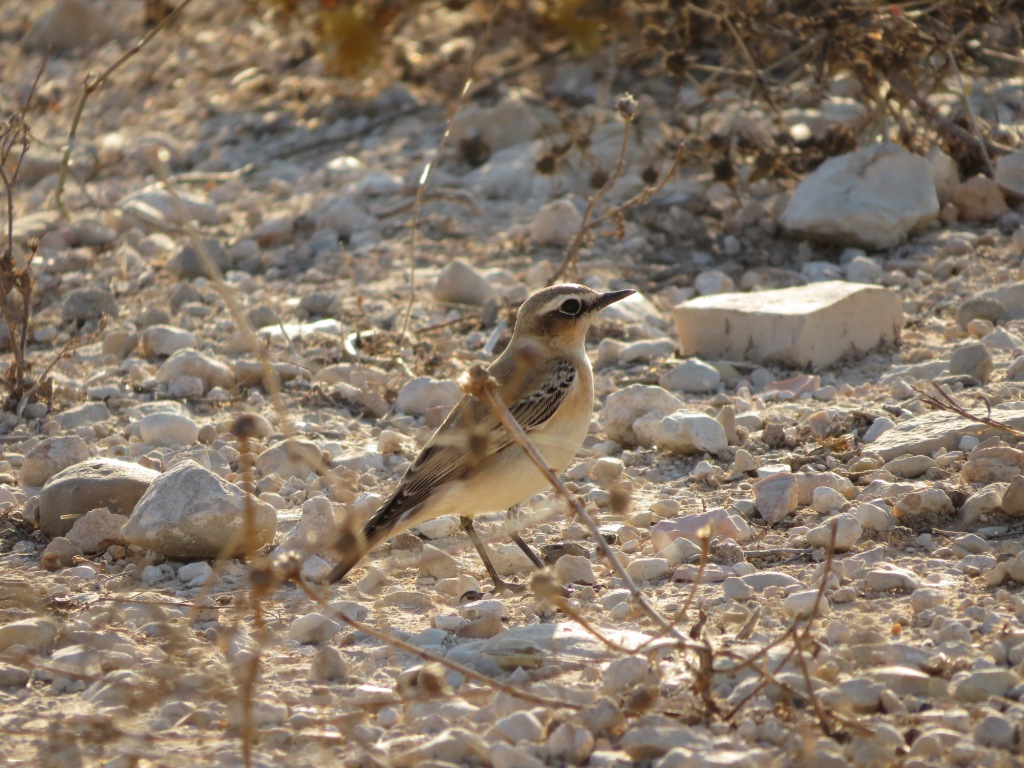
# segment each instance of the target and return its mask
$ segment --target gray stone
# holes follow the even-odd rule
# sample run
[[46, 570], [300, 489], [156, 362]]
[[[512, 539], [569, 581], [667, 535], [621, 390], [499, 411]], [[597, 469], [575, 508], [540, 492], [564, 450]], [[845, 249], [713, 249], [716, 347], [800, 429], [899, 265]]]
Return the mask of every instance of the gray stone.
[[21, 486], [41, 486], [58, 473], [89, 458], [89, 448], [85, 441], [77, 435], [66, 435], [66, 436], [47, 438], [38, 444], [25, 455], [20, 470], [19, 478]]
[[950, 359], [949, 374], [953, 376], [960, 375], [970, 376], [982, 383], [987, 383], [991, 375], [994, 365], [992, 355], [984, 344], [978, 343], [972, 343], [960, 347], [955, 350]]
[[487, 300], [496, 297], [495, 290], [483, 275], [464, 260], [456, 258], [449, 262], [441, 271], [434, 286], [433, 294], [436, 301], [447, 303], [466, 304], [478, 306], [483, 305]]
[[118, 308], [113, 295], [108, 290], [101, 288], [78, 288], [68, 292], [63, 300], [61, 317], [63, 323], [74, 322], [79, 323], [91, 320], [97, 320], [105, 316], [117, 318], [119, 314]]
[[157, 478], [139, 501], [122, 531], [127, 542], [172, 558], [214, 558], [239, 556], [246, 551], [244, 537], [247, 504], [252, 510], [252, 542], [257, 548], [270, 543], [276, 531], [277, 516], [273, 507], [254, 498], [247, 498], [243, 491], [192, 461], [184, 461]]
[[969, 322], [975, 319], [981, 319], [996, 323], [1002, 322], [1008, 315], [1007, 307], [1000, 300], [990, 297], [979, 296], [968, 299], [959, 306], [956, 316], [956, 322], [965, 331]]
[[538, 245], [567, 246], [578, 233], [583, 221], [583, 216], [570, 199], [562, 198], [542, 205], [535, 215], [531, 224], [531, 240]]
[[141, 335], [140, 351], [144, 356], [151, 357], [157, 356], [168, 357], [181, 349], [194, 348], [197, 344], [197, 340], [194, 334], [182, 328], [163, 324], [153, 324], [144, 329]]
[[25, 35], [22, 41], [26, 47], [42, 50], [51, 49], [55, 52], [69, 51], [87, 46], [98, 46], [116, 38], [118, 31], [114, 23], [117, 15], [105, 13], [97, 6], [84, 0], [60, 0], [46, 13], [37, 19]]
[[[214, 277], [209, 271], [206, 262], [200, 253], [192, 244], [188, 243], [173, 257], [168, 262], [166, 268], [179, 279], [186, 280], [201, 277]], [[231, 259], [217, 238], [206, 238], [200, 241], [205, 253], [221, 273], [231, 267]]]
[[798, 507], [799, 490], [796, 476], [790, 473], [783, 472], [763, 478], [757, 482], [754, 488], [756, 508], [763, 519], [770, 524], [775, 524], [784, 519]]
[[39, 513], [40, 530], [48, 537], [64, 536], [70, 531], [75, 521], [91, 510], [103, 507], [118, 515], [128, 516], [150, 485], [160, 475], [157, 471], [132, 463], [106, 458], [97, 458], [69, 467], [51, 478], [40, 492]]
[[322, 450], [313, 441], [303, 438], [288, 438], [269, 447], [257, 456], [254, 466], [263, 477], [274, 473], [284, 478], [296, 477], [305, 478], [312, 474], [322, 474], [326, 468]]
[[695, 358], [691, 358], [661, 374], [659, 378], [659, 385], [669, 390], [691, 393], [715, 392], [721, 380], [721, 375], [715, 367]]
[[206, 391], [216, 387], [231, 389], [235, 384], [235, 377], [231, 368], [226, 364], [210, 356], [192, 349], [180, 349], [172, 354], [160, 367], [156, 374], [156, 380], [166, 385], [181, 377], [194, 377], [201, 380]]

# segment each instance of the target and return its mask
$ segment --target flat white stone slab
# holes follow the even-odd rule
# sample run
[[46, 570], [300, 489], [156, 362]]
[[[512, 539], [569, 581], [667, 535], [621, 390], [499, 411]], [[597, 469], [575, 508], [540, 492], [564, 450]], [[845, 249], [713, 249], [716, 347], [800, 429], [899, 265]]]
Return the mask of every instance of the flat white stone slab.
[[696, 298], [675, 306], [673, 315], [683, 355], [699, 355], [706, 359], [743, 359], [761, 363], [776, 363], [802, 368], [806, 366], [825, 367], [845, 356], [861, 355], [882, 343], [893, 343], [899, 339], [904, 320], [898, 295], [885, 288], [841, 281], [828, 281], [797, 287], [749, 293], [727, 293]]

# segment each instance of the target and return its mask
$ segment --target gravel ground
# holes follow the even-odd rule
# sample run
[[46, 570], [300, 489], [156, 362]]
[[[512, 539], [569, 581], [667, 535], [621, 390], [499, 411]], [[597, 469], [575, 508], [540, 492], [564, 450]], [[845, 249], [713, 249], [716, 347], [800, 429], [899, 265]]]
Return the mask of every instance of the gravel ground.
[[[55, 206], [60, 152], [85, 72], [108, 66], [140, 31], [140, 8], [109, 0], [82, 5], [59, 30], [43, 22], [48, 2], [0, 18], [0, 106], [24, 102], [44, 57], [35, 41], [94, 36], [92, 45], [50, 55], [29, 118], [33, 139], [13, 202], [16, 259], [38, 242], [29, 347], [34, 374], [52, 361], [52, 393], [0, 421], [0, 721], [6, 766], [350, 765], [833, 766], [1021, 765], [1024, 746], [1024, 453], [1016, 447], [1024, 424], [1023, 208], [1011, 193], [934, 175], [936, 208], [889, 247], [869, 247], [848, 232], [825, 245], [788, 234], [783, 212], [800, 178], [718, 181], [709, 158], [692, 152], [653, 197], [598, 225], [583, 246], [575, 279], [601, 289], [639, 288], [641, 295], [604, 313], [589, 337], [598, 395], [590, 433], [565, 479], [648, 602], [645, 609], [562, 500], [548, 493], [523, 506], [524, 533], [569, 591], [557, 605], [532, 593], [491, 595], [481, 564], [454, 520], [442, 519], [379, 547], [339, 586], [324, 586], [337, 521], [362, 521], [385, 498], [460, 393], [453, 379], [507, 344], [517, 304], [550, 281], [582, 222], [586, 200], [615, 167], [625, 127], [614, 96], [629, 86], [640, 110], [623, 163], [596, 215], [624, 202], [669, 170], [677, 143], [703, 125], [752, 136], [774, 118], [729, 90], [709, 95], [662, 77], [607, 80], [605, 62], [555, 55], [472, 96], [459, 114], [411, 228], [417, 181], [439, 145], [481, 23], [472, 10], [439, 9], [407, 23], [392, 44], [418, 66], [411, 86], [382, 65], [361, 81], [330, 78], [299, 25], [282, 26], [244, 2], [199, 3], [114, 74], [83, 110], [61, 217]], [[695, 296], [814, 283], [839, 279], [892, 290], [904, 317], [901, 338], [822, 367], [760, 363], [731, 356], [681, 357], [671, 309]], [[837, 117], [797, 99], [775, 126], [798, 132], [832, 120], [873, 140], [893, 128], [865, 123], [866, 108], [837, 85]], [[530, 563], [503, 535], [504, 514], [478, 518], [502, 575], [527, 583]], [[1017, 109], [1004, 122], [1020, 121], [1020, 80], [976, 77], [971, 88], [979, 108]], [[479, 62], [483, 74], [501, 73], [526, 55], [514, 41]], [[935, 408], [933, 380], [989, 425]], [[266, 352], [257, 355], [241, 327], [255, 328]], [[203, 252], [224, 272], [223, 282], [208, 278]], [[408, 339], [397, 345], [414, 284]], [[216, 557], [260, 551], [254, 561]], [[281, 385], [264, 384], [268, 362]]]

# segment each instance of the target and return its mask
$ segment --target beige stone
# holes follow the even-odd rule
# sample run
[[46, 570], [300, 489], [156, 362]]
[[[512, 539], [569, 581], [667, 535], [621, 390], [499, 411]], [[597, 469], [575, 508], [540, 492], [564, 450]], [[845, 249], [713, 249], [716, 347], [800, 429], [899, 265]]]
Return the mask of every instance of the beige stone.
[[884, 288], [840, 281], [830, 281], [803, 286], [751, 293], [720, 294], [696, 298], [676, 306], [673, 314], [683, 354], [712, 358], [745, 359], [762, 363], [776, 363], [801, 367], [808, 365], [824, 367], [847, 355], [865, 353], [881, 343], [892, 343], [899, 339], [903, 323], [903, 314], [898, 295]]

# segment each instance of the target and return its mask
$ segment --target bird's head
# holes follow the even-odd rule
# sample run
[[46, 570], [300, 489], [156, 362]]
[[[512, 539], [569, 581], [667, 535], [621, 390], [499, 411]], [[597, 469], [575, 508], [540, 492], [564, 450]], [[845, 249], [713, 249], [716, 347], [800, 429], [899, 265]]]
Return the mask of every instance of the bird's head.
[[514, 330], [514, 336], [521, 338], [537, 338], [548, 343], [564, 344], [570, 346], [582, 343], [593, 319], [600, 310], [615, 302], [632, 295], [636, 291], [629, 289], [601, 293], [581, 284], [560, 284], [543, 289], [531, 295], [520, 307]]

